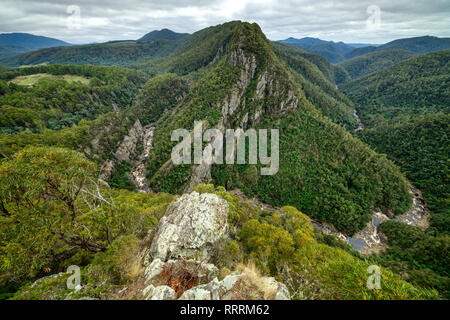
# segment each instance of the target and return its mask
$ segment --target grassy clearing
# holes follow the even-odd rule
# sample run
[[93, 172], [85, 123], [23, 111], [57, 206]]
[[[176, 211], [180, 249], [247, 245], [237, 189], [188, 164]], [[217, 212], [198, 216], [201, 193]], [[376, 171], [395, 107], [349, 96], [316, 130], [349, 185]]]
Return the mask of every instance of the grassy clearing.
[[29, 86], [36, 84], [39, 80], [43, 79], [54, 80], [64, 80], [68, 82], [75, 82], [77, 81], [82, 83], [88, 85], [90, 80], [86, 77], [74, 75], [54, 75], [46, 73], [39, 73], [30, 75], [23, 76], [19, 76], [9, 81], [18, 85]]

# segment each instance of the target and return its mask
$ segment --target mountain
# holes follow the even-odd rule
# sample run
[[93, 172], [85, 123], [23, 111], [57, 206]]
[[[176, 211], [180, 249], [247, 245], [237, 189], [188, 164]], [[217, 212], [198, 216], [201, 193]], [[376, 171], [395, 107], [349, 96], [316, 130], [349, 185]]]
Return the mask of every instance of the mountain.
[[341, 61], [345, 59], [345, 54], [353, 50], [354, 48], [353, 46], [340, 42], [327, 41], [316, 38], [307, 37], [300, 39], [296, 39], [291, 37], [284, 40], [278, 41], [287, 44], [298, 47], [308, 52], [321, 55], [322, 56], [332, 63], [336, 63]]
[[168, 29], [163, 29], [159, 30], [155, 30], [151, 32], [148, 33], [138, 40], [138, 41], [159, 40], [175, 40], [179, 39], [188, 35], [188, 33], [177, 33], [172, 31]]
[[4, 33], [0, 35], [0, 58], [14, 55], [19, 54], [25, 52], [36, 50], [44, 48], [64, 46], [69, 46], [72, 44], [56, 39], [42, 36], [38, 36], [26, 33]]
[[369, 126], [374, 126], [381, 121], [396, 121], [395, 116], [405, 114], [412, 116], [433, 112], [449, 112], [450, 98], [448, 87], [450, 79], [450, 50], [444, 50], [414, 57], [377, 72], [370, 74], [341, 86], [342, 91], [358, 106], [362, 121]]
[[279, 42], [298, 47], [308, 52], [321, 55], [332, 63], [337, 63], [359, 56], [376, 51], [395, 50], [404, 50], [419, 54], [442, 50], [450, 49], [450, 38], [441, 38], [430, 36], [426, 36], [422, 37], [399, 39], [381, 45], [365, 44], [349, 44], [341, 42], [326, 41], [316, 38], [307, 37], [300, 39], [290, 38], [279, 41]]
[[140, 62], [167, 55], [173, 51], [177, 45], [177, 41], [173, 40], [163, 40], [133, 41], [114, 41], [98, 44], [81, 45], [65, 47], [48, 48], [30, 52], [11, 57], [0, 59], [0, 64], [11, 66], [34, 65], [45, 63], [56, 64], [77, 64], [110, 65], [131, 66]]
[[[450, 297], [448, 265], [438, 258], [430, 256], [424, 252], [447, 250], [449, 235], [450, 190], [446, 174], [449, 170], [448, 161], [448, 135], [450, 128], [450, 61], [450, 49], [415, 56], [391, 66], [372, 73], [341, 86], [342, 90], [354, 103], [365, 128], [357, 132], [357, 136], [375, 150], [385, 154], [398, 165], [412, 183], [422, 191], [424, 199], [431, 216], [429, 226], [426, 232], [418, 228], [390, 221], [381, 225], [381, 230], [386, 236], [391, 247], [379, 258], [379, 264], [389, 266], [398, 273], [408, 274], [407, 279], [413, 283], [428, 287], [436, 287], [444, 297]], [[386, 54], [393, 51], [384, 50], [375, 52], [375, 58], [384, 60]]]
[[338, 65], [341, 66], [348, 72], [352, 79], [355, 79], [371, 73], [393, 65], [399, 62], [410, 58], [416, 55], [412, 52], [404, 50], [384, 50], [382, 51], [377, 51], [352, 58], [339, 63]]
[[417, 37], [402, 39], [395, 40], [385, 44], [378, 47], [377, 50], [407, 50], [419, 54], [429, 53], [430, 52], [450, 49], [450, 38], [440, 38], [432, 36], [424, 36], [422, 37]]
[[382, 45], [377, 46], [371, 46], [363, 48], [358, 48], [351, 51], [344, 56], [349, 59], [372, 52], [378, 51], [393, 50], [404, 50], [419, 54], [429, 53], [430, 52], [450, 49], [450, 38], [441, 38], [430, 36], [425, 36], [421, 37], [417, 37], [401, 39], [395, 40]]
[[[446, 184], [442, 179], [443, 166], [446, 162], [441, 159], [445, 153], [431, 129], [421, 128], [425, 123], [429, 123], [428, 127], [432, 128], [437, 125], [435, 133], [440, 132], [448, 123], [448, 115], [450, 111], [450, 93], [448, 89], [450, 84], [450, 50], [444, 50], [414, 57], [346, 84], [341, 87], [343, 91], [356, 105], [360, 118], [368, 130], [362, 131], [363, 138], [379, 151], [388, 153], [410, 174], [409, 178], [421, 188], [429, 202], [429, 206], [436, 212], [448, 211], [448, 204], [445, 204], [449, 196], [445, 189]], [[415, 151], [409, 151], [404, 148], [410, 143], [423, 146]], [[390, 135], [392, 140], [386, 140]], [[406, 158], [410, 161], [399, 160]], [[432, 118], [427, 117], [434, 114]]]
[[[212, 182], [230, 189], [240, 188], [250, 195], [255, 195], [267, 203], [278, 205], [282, 203], [297, 206], [317, 218], [333, 223], [341, 230], [351, 233], [363, 227], [370, 216], [367, 211], [372, 203], [393, 213], [400, 212], [409, 206], [410, 201], [405, 182], [396, 168], [355, 139], [342, 128], [323, 116], [319, 110], [308, 100], [302, 86], [307, 84], [287, 67], [274, 53], [271, 43], [266, 39], [257, 25], [235, 22], [202, 31], [196, 46], [189, 46], [185, 55], [190, 56], [192, 50], [197, 53], [195, 57], [203, 62], [204, 69], [197, 71], [201, 77], [192, 87], [181, 88], [181, 92], [189, 92], [183, 95], [179, 90], [166, 90], [172, 86], [162, 86], [161, 96], [176, 95], [170, 101], [179, 101], [164, 110], [159, 103], [152, 106], [150, 98], [144, 105], [147, 111], [158, 110], [161, 118], [157, 121], [153, 137], [154, 144], [147, 162], [147, 176], [150, 188], [155, 191], [182, 192], [201, 182]], [[211, 166], [174, 166], [170, 159], [170, 150], [176, 144], [168, 143], [172, 130], [179, 128], [193, 129], [194, 120], [203, 120], [204, 128], [234, 128], [238, 126], [258, 128], [277, 128], [281, 130], [280, 153], [285, 154], [280, 160], [280, 172], [274, 176], [262, 176], [258, 174], [260, 166], [250, 165], [224, 166], [217, 165]], [[218, 36], [228, 35], [225, 41], [217, 45], [218, 49], [216, 55], [208, 53], [202, 58], [198, 54], [198, 47]], [[179, 61], [179, 57], [173, 54], [165, 59]], [[392, 188], [387, 195], [383, 190], [388, 183]], [[330, 206], [329, 203], [338, 201], [339, 206]], [[160, 78], [149, 81], [164, 81]], [[395, 193], [397, 201], [391, 198]]]
[[312, 102], [322, 113], [336, 123], [341, 125], [350, 130], [355, 129], [358, 125], [353, 113], [353, 103], [337, 89], [337, 85], [350, 79], [349, 75], [344, 69], [339, 66], [333, 65], [322, 56], [304, 52], [297, 48], [287, 45], [273, 42], [274, 51], [277, 56], [290, 67], [292, 72], [301, 85], [308, 100]]

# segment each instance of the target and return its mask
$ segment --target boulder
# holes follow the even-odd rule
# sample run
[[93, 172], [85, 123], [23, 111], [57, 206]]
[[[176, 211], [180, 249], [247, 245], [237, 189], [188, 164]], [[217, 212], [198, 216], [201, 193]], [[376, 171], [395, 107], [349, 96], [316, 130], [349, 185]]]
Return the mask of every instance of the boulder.
[[172, 300], [176, 299], [176, 293], [171, 287], [164, 285], [156, 287], [152, 291], [150, 288], [149, 296], [148, 294], [147, 300]]
[[196, 251], [200, 251], [207, 256], [207, 247], [213, 245], [218, 241], [226, 237], [228, 232], [227, 216], [228, 210], [228, 203], [214, 194], [192, 192], [184, 195], [169, 205], [165, 215], [161, 218], [151, 245], [150, 252], [154, 258], [159, 258], [164, 261], [171, 257], [183, 257], [191, 255]]

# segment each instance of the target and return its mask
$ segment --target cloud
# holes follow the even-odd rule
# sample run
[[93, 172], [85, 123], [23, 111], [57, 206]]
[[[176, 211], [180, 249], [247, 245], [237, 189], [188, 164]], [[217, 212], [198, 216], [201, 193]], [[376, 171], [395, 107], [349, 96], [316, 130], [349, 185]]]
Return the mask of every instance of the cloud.
[[[286, 38], [290, 36], [297, 37], [311, 36], [335, 41], [383, 43], [394, 39], [421, 35], [450, 36], [450, 2], [435, 0], [416, 1], [404, 0], [339, 1], [325, 0], [169, 0], [161, 1], [109, 0], [2, 0], [2, 9], [0, 13], [0, 32], [25, 32], [53, 37], [73, 43], [84, 43], [126, 39], [136, 39], [155, 29], [168, 28], [178, 32], [194, 32], [203, 28], [233, 20], [240, 20], [258, 23], [269, 38], [275, 40]], [[380, 24], [375, 28], [369, 28], [366, 22], [370, 15], [366, 10], [371, 4], [380, 8]], [[80, 10], [80, 19], [77, 21], [76, 11], [67, 11], [68, 6], [77, 6]]]

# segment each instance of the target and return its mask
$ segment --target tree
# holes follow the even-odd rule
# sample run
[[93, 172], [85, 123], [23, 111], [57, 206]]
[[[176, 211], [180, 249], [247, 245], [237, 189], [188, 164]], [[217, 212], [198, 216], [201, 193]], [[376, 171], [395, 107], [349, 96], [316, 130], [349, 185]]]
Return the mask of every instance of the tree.
[[56, 260], [65, 258], [76, 248], [82, 248], [92, 252], [104, 251], [105, 247], [90, 239], [85, 234], [84, 226], [78, 223], [78, 218], [81, 214], [76, 204], [80, 194], [88, 191], [95, 182], [94, 177], [97, 171], [96, 165], [77, 152], [55, 147], [35, 147], [31, 146], [24, 149], [16, 154], [11, 160], [5, 161], [0, 165], [0, 227], [1, 231], [0, 240], [0, 248], [1, 268], [7, 270], [11, 267], [17, 273], [28, 273], [32, 270], [38, 270]]

